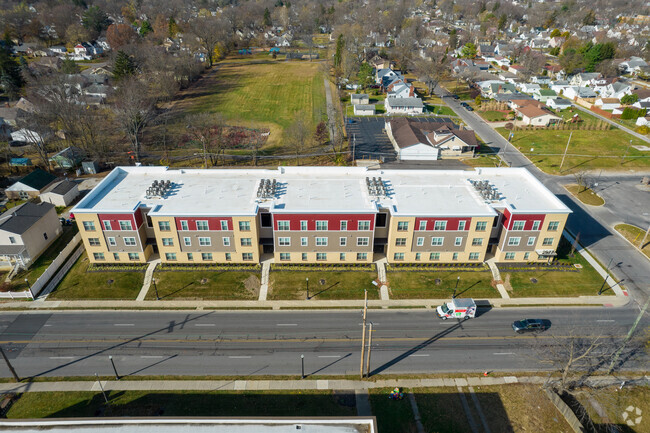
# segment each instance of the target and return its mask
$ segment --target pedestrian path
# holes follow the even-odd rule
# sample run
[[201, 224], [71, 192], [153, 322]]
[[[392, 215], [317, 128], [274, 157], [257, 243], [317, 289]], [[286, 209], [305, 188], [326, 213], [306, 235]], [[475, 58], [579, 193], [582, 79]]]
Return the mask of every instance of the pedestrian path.
[[493, 278], [496, 283], [496, 287], [500, 294], [502, 298], [507, 299], [511, 299], [501, 279], [500, 272], [497, 266], [494, 257], [486, 261], [489, 267], [492, 272]]
[[273, 262], [273, 257], [262, 261], [261, 264], [262, 268], [261, 273], [261, 280], [260, 291], [258, 301], [266, 301], [267, 299], [269, 284], [269, 279], [271, 263]]
[[386, 273], [386, 269], [387, 259], [383, 258], [375, 262], [375, 264], [377, 269], [379, 285], [380, 285], [380, 299], [384, 301], [388, 301], [390, 299], [388, 290]]
[[154, 271], [157, 265], [161, 263], [161, 258], [156, 258], [158, 259], [151, 260], [148, 265], [145, 276], [142, 288], [139, 293], [136, 299], [137, 303], [138, 302], [144, 301], [147, 294], [150, 288], [152, 282], [153, 276]]

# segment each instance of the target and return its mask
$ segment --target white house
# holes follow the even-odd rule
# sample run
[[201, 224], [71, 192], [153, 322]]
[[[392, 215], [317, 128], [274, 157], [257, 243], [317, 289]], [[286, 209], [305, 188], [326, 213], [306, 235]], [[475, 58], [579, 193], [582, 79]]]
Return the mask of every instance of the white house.
[[620, 99], [624, 96], [632, 93], [632, 86], [626, 83], [618, 82], [619, 81], [612, 83], [608, 84], [601, 95], [609, 98], [615, 98]]
[[571, 107], [572, 103], [567, 99], [563, 98], [553, 98], [546, 101], [546, 105], [550, 108], [556, 110], [563, 110]]
[[570, 86], [564, 90], [563, 96], [571, 99], [578, 98], [586, 99], [587, 98], [596, 98], [597, 96], [593, 90], [587, 87]]
[[650, 117], [638, 117], [636, 121], [636, 125], [639, 126], [646, 126], [650, 125]]
[[602, 98], [597, 98], [595, 102], [594, 101], [594, 105], [603, 110], [612, 110], [620, 106], [620, 100], [616, 98], [604, 98], [600, 97]]
[[618, 68], [625, 74], [631, 74], [635, 75], [639, 73], [644, 67], [648, 66], [647, 62], [640, 57], [632, 56], [630, 59], [620, 63]]
[[533, 76], [530, 81], [537, 84], [542, 85], [550, 85], [551, 81], [550, 77], [546, 76]]
[[535, 100], [546, 103], [547, 100], [556, 98], [557, 96], [556, 92], [550, 89], [540, 89], [542, 88], [535, 90], [532, 95]]
[[421, 99], [413, 97], [414, 98], [386, 98], [384, 102], [385, 104], [386, 113], [391, 114], [422, 114], [424, 111], [424, 105]]
[[538, 126], [547, 126], [561, 121], [561, 118], [548, 111], [533, 105], [527, 105], [515, 109], [516, 114], [522, 117], [522, 121], [525, 125]]
[[365, 104], [365, 105], [369, 104], [369, 95], [367, 94], [351, 94], [351, 104], [354, 105], [361, 104]]
[[354, 115], [358, 116], [375, 115], [375, 105], [369, 104], [357, 104], [353, 106]]
[[67, 180], [63, 180], [63, 181], [53, 184], [44, 191], [40, 196], [41, 201], [44, 202], [50, 203], [56, 206], [69, 206], [79, 194], [78, 185], [74, 182]]
[[379, 69], [376, 71], [376, 75], [375, 80], [377, 84], [382, 84], [384, 77], [391, 78], [395, 78], [400, 76], [400, 74], [396, 72], [389, 68], [385, 68], [383, 69]]
[[538, 84], [534, 83], [521, 83], [519, 86], [520, 91], [531, 94], [535, 91], [540, 89], [542, 87]]
[[415, 94], [413, 86], [408, 84], [402, 83], [400, 82], [390, 86], [389, 90], [386, 97], [389, 98], [408, 98], [415, 97]]

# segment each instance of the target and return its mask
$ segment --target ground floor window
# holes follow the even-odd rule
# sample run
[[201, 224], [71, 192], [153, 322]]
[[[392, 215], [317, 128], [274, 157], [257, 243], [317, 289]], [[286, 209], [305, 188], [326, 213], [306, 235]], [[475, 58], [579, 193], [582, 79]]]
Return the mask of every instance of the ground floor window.
[[434, 261], [440, 260], [440, 253], [436, 252], [432, 252], [431, 254], [430, 252], [430, 260], [436, 260]]
[[415, 258], [416, 262], [417, 261], [421, 260], [421, 253], [416, 253]]
[[469, 260], [478, 260], [479, 258], [479, 253], [477, 252], [473, 252], [469, 254]]
[[225, 253], [225, 259], [226, 261], [230, 261], [232, 260], [231, 253]]
[[528, 260], [530, 256], [530, 252], [526, 252], [524, 255], [524, 260]]
[[95, 260], [105, 260], [105, 258], [104, 253], [93, 253], [93, 256]]
[[404, 253], [394, 253], [394, 260], [397, 261], [403, 261], [404, 259]]
[[283, 261], [289, 261], [290, 259], [290, 253], [280, 253], [280, 260]]
[[193, 253], [187, 253], [187, 257], [188, 261], [193, 261]]
[[165, 253], [166, 260], [170, 261], [174, 261], [178, 259], [177, 258], [176, 253]]
[[357, 260], [367, 260], [367, 253], [357, 253]]
[[212, 261], [213, 259], [212, 253], [202, 253], [202, 260], [205, 261]]
[[130, 260], [134, 261], [139, 260], [139, 253], [128, 253], [129, 260]]
[[243, 260], [246, 261], [252, 261], [253, 259], [253, 253], [243, 253], [242, 256]]
[[457, 261], [458, 259], [458, 254], [456, 251], [454, 254], [453, 252], [452, 260]]
[[302, 253], [302, 261], [306, 261], [308, 260], [308, 256], [307, 253]]
[[317, 253], [316, 256], [316, 260], [321, 261], [327, 260], [327, 253]]
[[507, 252], [505, 255], [505, 260], [514, 260], [515, 258], [515, 253], [513, 252]]
[[340, 261], [345, 261], [346, 255], [345, 253], [340, 253]]
[[113, 253], [114, 259], [114, 260], [118, 261], [120, 260], [119, 253]]

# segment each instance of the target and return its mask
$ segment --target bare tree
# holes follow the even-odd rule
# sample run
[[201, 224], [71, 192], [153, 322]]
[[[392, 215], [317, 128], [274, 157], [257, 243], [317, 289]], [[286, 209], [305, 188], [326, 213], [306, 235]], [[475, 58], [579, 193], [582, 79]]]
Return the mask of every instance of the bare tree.
[[36, 111], [27, 116], [22, 117], [17, 120], [18, 126], [22, 128], [23, 133], [27, 142], [29, 142], [36, 151], [43, 165], [47, 171], [51, 171], [51, 167], [49, 159], [49, 153], [51, 149], [51, 141], [53, 137], [53, 131], [51, 127], [52, 119], [45, 113]]
[[223, 119], [221, 115], [209, 113], [198, 113], [186, 117], [187, 128], [191, 138], [199, 143], [202, 147], [204, 168], [208, 168], [208, 160], [211, 165], [217, 165], [219, 154], [222, 150], [222, 145]]
[[593, 179], [586, 170], [581, 170], [573, 173], [574, 180], [575, 178], [576, 183], [579, 187], [578, 193], [585, 191], [593, 186]]
[[217, 17], [207, 16], [209, 17], [198, 17], [190, 21], [188, 25], [190, 33], [196, 37], [201, 46], [206, 52], [209, 67], [212, 67], [215, 59], [215, 51], [219, 44], [227, 45], [231, 27], [230, 23]]
[[296, 164], [299, 165], [299, 155], [303, 152], [305, 147], [309, 142], [312, 136], [311, 128], [304, 116], [299, 116], [290, 124], [285, 133], [286, 138], [290, 147], [292, 147], [295, 152], [296, 160]]

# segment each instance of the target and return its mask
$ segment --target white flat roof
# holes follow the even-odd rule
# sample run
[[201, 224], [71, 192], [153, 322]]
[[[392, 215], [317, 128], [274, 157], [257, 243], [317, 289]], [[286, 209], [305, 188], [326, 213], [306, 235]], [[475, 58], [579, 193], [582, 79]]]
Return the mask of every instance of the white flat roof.
[[[481, 168], [474, 171], [452, 170], [369, 170], [364, 167], [281, 167], [277, 169], [169, 169], [165, 167], [119, 167], [114, 170], [74, 208], [73, 212], [108, 213], [131, 212], [141, 206], [152, 207], [151, 215], [170, 216], [196, 215], [200, 216], [219, 215], [256, 215], [259, 206], [268, 208], [275, 213], [358, 213], [377, 212], [378, 207], [390, 208], [392, 214], [406, 216], [495, 216], [494, 207], [501, 208], [506, 207], [517, 213], [570, 213], [569, 209], [524, 168]], [[488, 201], [481, 197], [471, 181], [486, 180], [500, 192], [500, 200]], [[155, 180], [170, 180], [173, 186], [163, 199], [146, 197], [146, 191]], [[387, 189], [387, 196], [378, 198], [370, 195], [366, 185], [366, 177], [381, 177]], [[259, 199], [256, 195], [261, 179], [276, 179], [276, 194], [268, 199]]]

